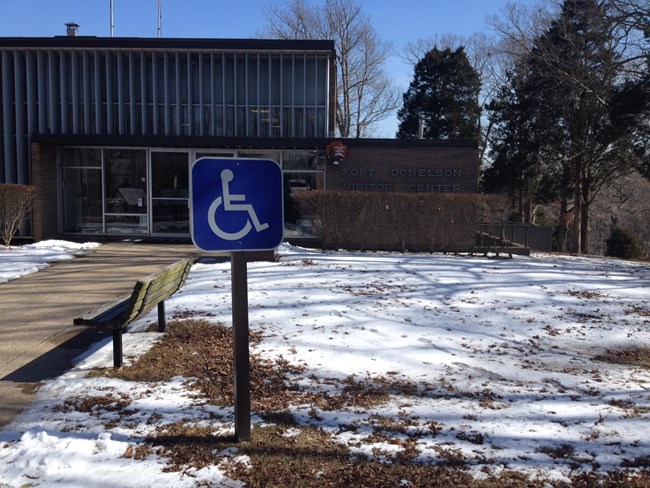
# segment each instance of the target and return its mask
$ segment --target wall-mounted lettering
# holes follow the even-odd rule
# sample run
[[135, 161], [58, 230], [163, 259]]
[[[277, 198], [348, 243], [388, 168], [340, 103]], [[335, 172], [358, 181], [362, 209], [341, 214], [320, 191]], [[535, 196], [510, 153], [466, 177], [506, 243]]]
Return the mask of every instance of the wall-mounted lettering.
[[413, 184], [408, 186], [408, 191], [411, 192], [455, 192], [453, 193], [460, 192], [460, 185], [454, 184], [455, 185], [443, 184]]
[[431, 169], [409, 168], [393, 168], [389, 171], [392, 177], [414, 177], [437, 178], [457, 178], [462, 176], [462, 171], [459, 169]]
[[345, 183], [342, 188], [347, 191], [387, 191], [385, 192], [393, 191], [393, 185], [387, 184], [359, 184]]
[[371, 177], [375, 176], [376, 169], [372, 168], [344, 168], [343, 171], [343, 176], [350, 176], [357, 177], [362, 176]]
[[399, 141], [394, 144], [387, 144], [385, 148], [371, 143], [367, 148], [356, 140], [343, 165], [335, 168], [328, 165], [324, 182], [324, 187], [329, 190], [368, 192], [439, 193], [457, 194], [462, 193], [476, 193], [478, 189], [479, 161], [477, 149], [462, 147], [413, 147], [407, 143], [405, 147], [401, 147], [404, 141]]

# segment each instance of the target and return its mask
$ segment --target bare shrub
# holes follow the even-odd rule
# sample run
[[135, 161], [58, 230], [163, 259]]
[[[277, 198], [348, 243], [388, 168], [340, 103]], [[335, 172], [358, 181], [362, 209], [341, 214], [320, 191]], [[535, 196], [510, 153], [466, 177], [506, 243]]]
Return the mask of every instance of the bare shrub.
[[482, 194], [478, 200], [477, 216], [480, 223], [485, 223], [504, 222], [508, 221], [511, 210], [509, 199], [506, 195], [496, 194]]
[[34, 195], [34, 188], [30, 186], [17, 184], [0, 184], [0, 238], [5, 246], [8, 246], [22, 224], [31, 211], [33, 205]]
[[635, 235], [642, 252], [642, 256], [650, 256], [650, 182], [636, 172], [613, 181], [604, 187], [592, 204], [592, 214], [590, 220], [590, 227], [592, 238], [590, 242], [590, 253], [604, 255], [607, 249], [606, 242], [614, 228], [621, 227], [627, 229]]

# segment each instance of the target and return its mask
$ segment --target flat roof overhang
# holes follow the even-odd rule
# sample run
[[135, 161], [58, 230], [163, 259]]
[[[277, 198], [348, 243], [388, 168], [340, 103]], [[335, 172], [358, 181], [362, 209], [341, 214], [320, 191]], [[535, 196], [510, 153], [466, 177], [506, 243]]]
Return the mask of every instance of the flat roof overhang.
[[49, 134], [37, 134], [31, 137], [31, 142], [47, 144], [73, 146], [121, 146], [144, 147], [192, 148], [237, 149], [306, 149], [323, 148], [331, 139], [319, 138], [244, 138], [197, 136], [161, 136], [125, 135], [71, 135]]
[[337, 138], [238, 138], [226, 137], [196, 136], [174, 136], [116, 135], [83, 135], [61, 134], [36, 134], [31, 137], [31, 142], [58, 145], [81, 146], [127, 146], [150, 147], [201, 148], [264, 149], [310, 149], [323, 148], [332, 141], [337, 140], [350, 147], [371, 148], [438, 148], [461, 149], [478, 149], [477, 141], [465, 140], [393, 139]]
[[170, 51], [186, 50], [197, 51], [205, 50], [210, 51], [269, 51], [273, 52], [294, 51], [310, 51], [335, 52], [335, 44], [333, 40], [288, 40], [266, 39], [226, 39], [204, 38], [140, 38], [77, 36], [58, 36], [54, 37], [0, 37], [0, 49], [61, 49], [65, 50], [78, 49], [126, 50], [130, 49]]

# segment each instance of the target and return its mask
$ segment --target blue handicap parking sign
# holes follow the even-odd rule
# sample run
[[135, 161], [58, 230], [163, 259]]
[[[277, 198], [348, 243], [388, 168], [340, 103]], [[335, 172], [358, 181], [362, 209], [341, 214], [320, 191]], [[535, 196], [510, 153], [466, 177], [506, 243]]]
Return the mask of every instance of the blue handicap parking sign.
[[196, 160], [191, 169], [190, 188], [190, 223], [192, 240], [197, 247], [205, 251], [245, 251], [274, 249], [282, 242], [284, 224], [282, 171], [278, 163], [272, 160], [204, 157]]

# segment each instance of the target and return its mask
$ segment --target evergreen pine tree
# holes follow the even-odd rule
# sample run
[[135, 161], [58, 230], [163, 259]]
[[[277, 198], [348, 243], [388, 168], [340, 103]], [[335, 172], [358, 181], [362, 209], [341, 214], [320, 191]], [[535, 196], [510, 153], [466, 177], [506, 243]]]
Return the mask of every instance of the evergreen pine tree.
[[407, 91], [403, 96], [403, 107], [397, 112], [399, 123], [397, 138], [418, 138], [420, 119], [424, 122], [423, 136], [427, 139], [478, 139], [480, 109], [478, 103], [478, 96], [481, 84], [476, 70], [471, 66], [463, 48], [461, 47], [453, 51], [448, 48], [443, 50], [432, 49], [415, 66], [413, 79]]

